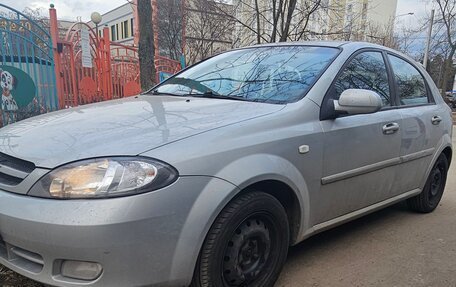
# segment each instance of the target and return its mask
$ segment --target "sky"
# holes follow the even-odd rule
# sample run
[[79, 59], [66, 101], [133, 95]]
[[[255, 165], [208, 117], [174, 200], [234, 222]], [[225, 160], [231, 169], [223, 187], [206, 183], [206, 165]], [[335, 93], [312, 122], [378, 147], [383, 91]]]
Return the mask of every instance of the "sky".
[[[423, 24], [418, 22], [427, 15], [430, 15], [430, 12], [433, 7], [432, 0], [398, 0], [396, 15], [397, 16], [396, 21], [397, 28], [399, 29], [404, 26], [411, 27], [419, 27]], [[400, 16], [408, 13], [414, 13], [414, 15]]]
[[84, 21], [88, 21], [92, 12], [98, 12], [102, 14], [128, 2], [125, 0], [51, 0], [53, 1], [45, 0], [1, 0], [0, 2], [17, 10], [22, 11], [27, 7], [34, 9], [42, 9], [44, 13], [46, 13], [51, 3], [54, 4], [57, 11], [58, 18], [69, 20], [77, 20], [79, 16]]
[[[75, 20], [80, 17], [85, 21], [89, 20], [92, 12], [96, 11], [102, 14], [125, 3], [128, 0], [55, 0], [51, 1], [47, 0], [1, 0], [2, 3], [21, 11], [26, 7], [33, 8], [31, 9], [41, 8], [45, 13], [51, 3], [53, 3], [57, 9], [58, 17], [69, 20]], [[416, 14], [413, 16], [405, 16], [397, 18], [397, 25], [416, 25], [417, 19], [429, 12], [431, 8], [430, 4], [431, 0], [398, 0], [397, 15], [399, 15], [411, 12]]]

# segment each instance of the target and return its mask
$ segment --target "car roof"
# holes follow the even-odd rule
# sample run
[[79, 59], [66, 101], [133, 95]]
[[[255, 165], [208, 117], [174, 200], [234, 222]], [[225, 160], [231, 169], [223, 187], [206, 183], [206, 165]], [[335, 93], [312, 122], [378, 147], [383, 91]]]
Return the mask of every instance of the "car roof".
[[381, 49], [385, 51], [390, 52], [394, 54], [399, 55], [411, 62], [417, 63], [422, 68], [422, 64], [413, 59], [407, 55], [404, 54], [399, 51], [380, 45], [372, 43], [367, 42], [353, 41], [299, 41], [295, 42], [285, 42], [271, 43], [259, 44], [246, 47], [238, 48], [241, 49], [263, 47], [269, 47], [292, 46], [314, 46], [319, 47], [342, 48], [350, 52], [351, 53], [364, 48], [372, 48]]
[[295, 42], [283, 42], [269, 43], [253, 45], [245, 48], [263, 47], [284, 46], [311, 46], [334, 47], [340, 47], [345, 46], [343, 47], [358, 48], [363, 48], [368, 47], [383, 48], [385, 49], [386, 47], [376, 44], [365, 42], [342, 41], [299, 41]]

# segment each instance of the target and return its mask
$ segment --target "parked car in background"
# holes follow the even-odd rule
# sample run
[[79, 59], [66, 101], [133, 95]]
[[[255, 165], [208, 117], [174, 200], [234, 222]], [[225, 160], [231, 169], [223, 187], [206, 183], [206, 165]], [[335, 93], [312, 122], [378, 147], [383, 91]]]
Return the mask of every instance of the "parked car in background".
[[23, 275], [44, 283], [59, 286], [247, 286], [262, 287], [273, 286], [286, 259], [288, 248], [319, 232], [398, 202], [405, 200], [412, 210], [424, 213], [432, 212], [441, 200], [452, 155], [451, 136], [452, 130], [451, 113], [428, 74], [420, 65], [396, 51], [374, 44], [335, 42], [310, 42], [290, 44], [275, 44], [238, 49], [212, 57], [177, 74], [143, 95], [69, 109], [25, 120], [0, 129], [0, 263]]

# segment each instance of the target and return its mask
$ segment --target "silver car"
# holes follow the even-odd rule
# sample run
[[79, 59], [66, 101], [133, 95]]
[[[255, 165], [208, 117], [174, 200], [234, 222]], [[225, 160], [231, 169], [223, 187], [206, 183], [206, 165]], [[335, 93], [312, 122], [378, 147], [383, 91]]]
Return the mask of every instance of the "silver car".
[[0, 129], [0, 263], [23, 275], [47, 284], [61, 286], [214, 286], [273, 286], [286, 259], [288, 248], [317, 233], [405, 199], [412, 210], [424, 213], [434, 211], [442, 196], [452, 155], [451, 136], [451, 114], [430, 77], [422, 67], [400, 53], [380, 46], [363, 43], [310, 42], [306, 43], [257, 46], [230, 51], [208, 59], [181, 72], [143, 95], [64, 110], [22, 121]]

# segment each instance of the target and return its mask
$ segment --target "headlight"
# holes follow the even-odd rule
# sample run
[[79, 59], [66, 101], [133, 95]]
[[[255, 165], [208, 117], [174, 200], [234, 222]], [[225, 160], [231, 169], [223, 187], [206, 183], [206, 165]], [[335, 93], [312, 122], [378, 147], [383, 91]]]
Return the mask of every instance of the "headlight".
[[151, 191], [164, 187], [172, 183], [177, 179], [178, 175], [177, 171], [172, 167], [162, 162], [145, 158], [137, 157], [119, 158], [121, 157], [115, 157], [111, 158], [101, 158], [81, 161], [62, 166], [52, 171], [46, 175], [32, 187], [29, 193], [32, 196], [65, 199], [88, 198], [97, 198], [112, 197], [135, 194]]

